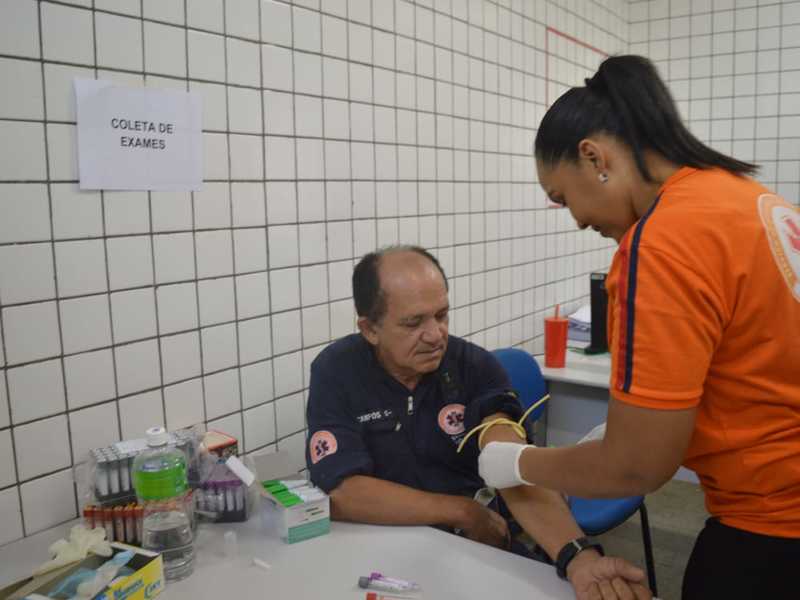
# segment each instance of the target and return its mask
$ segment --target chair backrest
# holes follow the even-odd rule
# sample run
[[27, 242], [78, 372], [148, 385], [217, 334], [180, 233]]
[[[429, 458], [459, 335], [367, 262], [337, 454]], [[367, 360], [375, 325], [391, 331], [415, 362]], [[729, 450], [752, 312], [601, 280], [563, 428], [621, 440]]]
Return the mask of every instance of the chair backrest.
[[[504, 368], [510, 380], [512, 386], [519, 395], [519, 400], [524, 409], [528, 408], [546, 394], [546, 385], [538, 364], [534, 358], [527, 352], [518, 348], [503, 348], [492, 351], [494, 355]], [[545, 403], [534, 410], [528, 418], [532, 422], [538, 419], [543, 413], [545, 409]]]

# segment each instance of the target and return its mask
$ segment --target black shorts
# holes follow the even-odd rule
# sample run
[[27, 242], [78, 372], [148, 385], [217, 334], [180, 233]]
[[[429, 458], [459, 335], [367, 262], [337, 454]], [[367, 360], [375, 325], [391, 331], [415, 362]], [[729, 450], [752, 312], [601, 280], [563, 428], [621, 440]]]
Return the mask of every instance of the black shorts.
[[684, 575], [681, 600], [784, 600], [795, 600], [800, 597], [797, 574], [800, 569], [800, 539], [767, 536], [738, 529], [722, 524], [715, 518], [710, 518], [698, 536]]

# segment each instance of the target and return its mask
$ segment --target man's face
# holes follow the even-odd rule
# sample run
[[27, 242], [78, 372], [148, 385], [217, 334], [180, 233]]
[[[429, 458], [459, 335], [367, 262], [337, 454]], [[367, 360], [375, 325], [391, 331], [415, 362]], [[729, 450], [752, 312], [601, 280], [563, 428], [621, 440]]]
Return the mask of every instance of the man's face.
[[368, 323], [366, 329], [362, 326], [365, 335], [375, 348], [379, 359], [388, 372], [397, 378], [411, 381], [437, 369], [445, 353], [448, 337], [448, 316], [449, 304], [444, 279], [435, 266], [425, 257], [409, 252], [384, 255], [379, 268], [381, 288], [387, 303], [386, 312], [378, 324]]

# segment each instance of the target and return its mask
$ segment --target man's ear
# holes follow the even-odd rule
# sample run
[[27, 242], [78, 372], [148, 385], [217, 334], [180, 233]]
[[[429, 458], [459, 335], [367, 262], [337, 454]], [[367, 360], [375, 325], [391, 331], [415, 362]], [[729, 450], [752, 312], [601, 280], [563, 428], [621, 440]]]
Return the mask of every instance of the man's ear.
[[378, 342], [378, 334], [372, 321], [367, 317], [358, 317], [357, 323], [359, 330], [362, 335], [371, 345], [376, 346]]

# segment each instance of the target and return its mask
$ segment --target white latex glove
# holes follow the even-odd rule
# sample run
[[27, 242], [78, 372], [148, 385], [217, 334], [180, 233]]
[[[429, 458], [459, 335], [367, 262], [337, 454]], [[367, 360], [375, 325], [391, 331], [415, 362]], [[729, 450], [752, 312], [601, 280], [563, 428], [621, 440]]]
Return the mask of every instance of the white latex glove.
[[489, 442], [483, 449], [479, 456], [479, 473], [487, 486], [502, 489], [514, 487], [521, 485], [535, 485], [522, 478], [519, 468], [519, 459], [522, 452], [527, 448], [536, 446], [526, 445], [510, 442]]
[[55, 557], [34, 570], [33, 576], [37, 576], [82, 559], [87, 555], [89, 551], [102, 556], [111, 556], [112, 550], [109, 544], [105, 539], [105, 530], [101, 528], [95, 528], [91, 530], [86, 529], [81, 523], [71, 528], [69, 541], [61, 539], [53, 543], [49, 549], [49, 553]]

